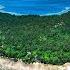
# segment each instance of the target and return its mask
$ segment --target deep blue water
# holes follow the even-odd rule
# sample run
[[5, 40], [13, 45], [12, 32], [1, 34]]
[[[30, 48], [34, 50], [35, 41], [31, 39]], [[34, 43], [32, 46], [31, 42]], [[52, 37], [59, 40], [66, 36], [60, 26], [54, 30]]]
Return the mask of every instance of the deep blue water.
[[18, 15], [17, 14], [19, 15], [20, 14], [29, 14], [42, 15], [47, 15], [60, 14], [66, 12], [70, 10], [70, 0], [0, 0], [0, 12], [4, 12], [14, 14]]

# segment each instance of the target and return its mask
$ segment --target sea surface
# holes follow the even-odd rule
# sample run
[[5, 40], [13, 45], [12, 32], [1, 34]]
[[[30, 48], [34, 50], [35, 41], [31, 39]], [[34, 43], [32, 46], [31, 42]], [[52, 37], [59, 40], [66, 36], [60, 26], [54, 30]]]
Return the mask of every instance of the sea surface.
[[0, 0], [0, 12], [13, 14], [18, 15], [29, 15], [27, 14], [32, 15], [59, 15], [66, 12], [70, 11], [70, 0]]

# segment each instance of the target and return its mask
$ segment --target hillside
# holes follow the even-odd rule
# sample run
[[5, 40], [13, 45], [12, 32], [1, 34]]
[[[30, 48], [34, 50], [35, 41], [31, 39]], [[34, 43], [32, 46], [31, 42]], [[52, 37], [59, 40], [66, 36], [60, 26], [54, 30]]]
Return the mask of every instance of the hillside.
[[62, 64], [68, 62], [70, 62], [70, 12], [60, 15], [48, 16], [29, 15], [25, 16], [24, 15], [22, 16], [17, 16], [4, 13], [0, 13], [0, 56], [2, 56], [10, 58], [14, 58], [15, 62], [18, 59], [22, 59], [23, 62], [28, 63], [34, 62], [36, 61], [44, 63], [57, 64]]

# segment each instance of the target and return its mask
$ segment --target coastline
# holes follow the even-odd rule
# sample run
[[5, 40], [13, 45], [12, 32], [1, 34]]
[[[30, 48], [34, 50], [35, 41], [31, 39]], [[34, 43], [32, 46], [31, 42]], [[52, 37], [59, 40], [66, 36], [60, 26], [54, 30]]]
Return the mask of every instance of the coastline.
[[32, 64], [33, 63], [29, 64], [26, 64], [21, 61], [19, 61], [15, 62], [5, 58], [1, 58], [0, 56], [0, 70], [70, 70], [70, 63], [66, 63], [62, 65], [58, 65], [46, 64], [36, 62]]
[[45, 16], [49, 16], [60, 15], [64, 14], [70, 11], [70, 7], [66, 7], [64, 10], [54, 13], [41, 14], [23, 14], [19, 13], [21, 14], [13, 12], [9, 12], [2, 10], [0, 10], [1, 13], [6, 13], [12, 15], [18, 16], [22, 16], [27, 15], [25, 16], [30, 15], [34, 15]]
[[[65, 21], [67, 21], [68, 23], [66, 23], [66, 25], [70, 26], [68, 25], [70, 21], [68, 20], [69, 19], [69, 16], [70, 14], [68, 15], [68, 13], [64, 14], [60, 16], [61, 17], [62, 16], [63, 17], [63, 20], [62, 19], [61, 20], [59, 18], [60, 22], [58, 21], [59, 23], [56, 22], [57, 23], [57, 28], [59, 26], [60, 27], [60, 26], [63, 26], [63, 28], [65, 28], [64, 24], [65, 25]], [[65, 58], [65, 60], [64, 61], [67, 60], [68, 63], [68, 61], [67, 58], [70, 58], [68, 57], [70, 53], [68, 52], [67, 53], [65, 51], [69, 51], [69, 47], [67, 49], [64, 48], [65, 49], [65, 51], [63, 51], [61, 50], [63, 53], [62, 54], [65, 54], [65, 55], [63, 55], [63, 56], [61, 59]], [[65, 42], [63, 42], [64, 45], [63, 46], [65, 46], [65, 44], [64, 43], [66, 43], [67, 44], [67, 41], [70, 41], [69, 39], [69, 34], [68, 33], [66, 35], [64, 35], [64, 37], [65, 39], [64, 40]], [[3, 24], [4, 21], [6, 22], [6, 23], [4, 23], [4, 24], [7, 24], [7, 22], [6, 21], [8, 21], [8, 19], [5, 20], [2, 20], [2, 19], [5, 19], [6, 17], [4, 18], [5, 14], [2, 14], [1, 17], [2, 18], [1, 20], [3, 21], [1, 21], [1, 24]], [[27, 58], [28, 59], [29, 55], [31, 55], [31, 52], [28, 52], [24, 54], [28, 55], [25, 59]], [[52, 54], [49, 52], [50, 54], [49, 55], [51, 56], [55, 54], [56, 56], [58, 56], [58, 54], [57, 54], [58, 52], [56, 52], [56, 54], [54, 52], [52, 52], [53, 54]], [[44, 39], [39, 39], [39, 41], [43, 40], [44, 41], [47, 40], [46, 37], [43, 37]], [[10, 62], [8, 62], [8, 64], [5, 65], [8, 65], [8, 64], [11, 65], [9, 64], [11, 62], [11, 60], [8, 59], [8, 58], [6, 60], [10, 61]], [[13, 64], [15, 68], [15, 65], [13, 63], [17, 63], [18, 61], [17, 62], [12, 61], [13, 63], [10, 64]], [[18, 65], [20, 64], [20, 66], [23, 66], [21, 65], [22, 61], [19, 61], [19, 64]], [[20, 49], [17, 54], [14, 54], [16, 56], [17, 54], [21, 54], [19, 53]], [[0, 62], [3, 60], [5, 61], [4, 56], [3, 58]], [[63, 37], [63, 35], [61, 35], [61, 33], [59, 33], [61, 37]], [[54, 30], [56, 28], [56, 26], [54, 25]], [[57, 59], [58, 57], [56, 57], [56, 59], [54, 61], [56, 60], [57, 61], [58, 59]], [[60, 41], [57, 41], [57, 43], [60, 43]], [[8, 53], [6, 53], [10, 55], [9, 53], [9, 50], [8, 50]], [[10, 18], [8, 17], [9, 15], [6, 15], [7, 16], [7, 18]], [[10, 20], [8, 23], [11, 24]], [[52, 57], [51, 59], [54, 59], [54, 57]], [[46, 20], [45, 18], [45, 21], [49, 20], [48, 19]], [[34, 23], [37, 20], [33, 21]], [[16, 24], [13, 26], [16, 27]], [[13, 18], [13, 16], [12, 15], [10, 15]], [[44, 20], [44, 19], [40, 19], [40, 20]], [[15, 22], [20, 24], [19, 22]], [[37, 62], [37, 64], [41, 64]], [[11, 19], [12, 21], [13, 22], [13, 19]], [[2, 39], [5, 40], [6, 38]], [[65, 61], [63, 64], [66, 63]], [[32, 19], [33, 17], [29, 19]], [[32, 21], [30, 21], [30, 24]], [[9, 27], [12, 27], [11, 25]], [[15, 32], [15, 29], [14, 29], [14, 32]], [[30, 31], [29, 29], [26, 29]], [[67, 29], [65, 33], [67, 32]], [[58, 47], [61, 47], [58, 45]], [[58, 53], [61, 54], [61, 52]], [[33, 55], [33, 58], [35, 55]], [[57, 63], [57, 62], [54, 62], [54, 63]], [[41, 63], [42, 65], [45, 65]], [[46, 22], [43, 23], [45, 24]], [[34, 17], [34, 19], [36, 18]], [[13, 25], [14, 23], [12, 23]], [[42, 24], [41, 22], [40, 24]], [[8, 26], [6, 25], [6, 27]], [[40, 38], [42, 37], [40, 36]], [[60, 40], [61, 38], [59, 38]], [[3, 45], [1, 47], [3, 47]], [[47, 52], [46, 54], [48, 54]], [[48, 64], [47, 62], [46, 64]], [[17, 68], [16, 70], [18, 70]], [[25, 68], [24, 70], [26, 70]], [[55, 70], [57, 70], [56, 68]], [[70, 70], [69, 68], [68, 70]], [[66, 18], [65, 15], [66, 15]], [[55, 20], [56, 18], [54, 19]], [[28, 23], [29, 23], [29, 20]], [[50, 22], [51, 23], [52, 21]], [[7, 29], [7, 28], [4, 28]], [[8, 37], [9, 35], [7, 36]], [[62, 41], [63, 41], [63, 38]], [[14, 51], [12, 52], [13, 53]], [[40, 56], [40, 55], [37, 55]], [[31, 57], [29, 58], [30, 59]], [[50, 65], [51, 63], [49, 64]], [[14, 17], [16, 17], [14, 16]], [[29, 16], [29, 17], [31, 17]], [[56, 17], [58, 17], [56, 16]], [[22, 19], [24, 19], [22, 18]], [[39, 19], [37, 18], [37, 19]], [[27, 21], [27, 19], [26, 20]], [[52, 20], [50, 19], [50, 20]], [[21, 21], [23, 21], [21, 20]], [[61, 24], [61, 23], [63, 23]], [[27, 26], [25, 25], [27, 27]], [[32, 28], [31, 29], [32, 30]], [[56, 37], [56, 38], [58, 38]], [[53, 44], [52, 45], [53, 46]], [[7, 49], [6, 50], [7, 51]], [[53, 50], [53, 51], [55, 51]], [[40, 53], [42, 53], [40, 52]], [[45, 59], [47, 59], [45, 58]], [[29, 60], [31, 62], [31, 61]], [[49, 61], [51, 61], [49, 60]], [[24, 63], [24, 61], [23, 62]], [[61, 62], [61, 61], [59, 63]], [[3, 63], [3, 64], [5, 64]], [[9, 70], [7, 69], [7, 70]], [[29, 70], [27, 69], [27, 70]], [[38, 70], [40, 70], [38, 69]], [[1, 14], [1, 13], [0, 13]], [[64, 16], [63, 16], [64, 15]], [[3, 17], [3, 18], [2, 17]], [[19, 19], [19, 18], [18, 19]], [[21, 19], [21, 18], [20, 19]], [[67, 18], [67, 19], [66, 19]], [[65, 20], [66, 19], [66, 20]], [[56, 21], [57, 21], [57, 20]], [[38, 25], [38, 24], [37, 24]], [[50, 25], [50, 24], [49, 24]], [[28, 25], [29, 26], [29, 25]], [[42, 26], [42, 25], [41, 25]], [[45, 25], [46, 26], [46, 25]], [[2, 26], [1, 26], [2, 27]], [[35, 26], [34, 26], [35, 27]], [[37, 26], [36, 26], [37, 27]], [[68, 27], [67, 27], [68, 28]], [[19, 29], [19, 28], [18, 28]], [[42, 28], [41, 28], [42, 29]], [[61, 28], [62, 29], [62, 28]], [[21, 29], [20, 29], [21, 30]], [[38, 30], [38, 29], [37, 29]], [[59, 29], [58, 29], [59, 30]], [[5, 31], [5, 30], [4, 30]], [[8, 30], [7, 30], [8, 31]], [[18, 30], [17, 30], [18, 31]], [[56, 31], [56, 30], [55, 30]], [[62, 30], [61, 30], [62, 31]], [[11, 32], [11, 31], [10, 31]], [[34, 31], [33, 31], [34, 32]], [[2, 33], [2, 32], [1, 32]], [[32, 34], [32, 33], [31, 33]], [[68, 34], [68, 35], [67, 35]], [[50, 38], [49, 38], [50, 39]], [[13, 43], [13, 42], [12, 42]], [[7, 46], [6, 47], [7, 47]], [[14, 47], [14, 46], [13, 46]], [[19, 47], [19, 46], [18, 46]], [[51, 47], [52, 48], [52, 47]], [[30, 48], [31, 49], [31, 48]], [[61, 48], [60, 48], [61, 49]], [[44, 54], [45, 54], [45, 53]], [[29, 55], [28, 54], [29, 54]], [[57, 54], [57, 55], [56, 55]], [[62, 56], [62, 55], [61, 55]], [[44, 56], [45, 57], [45, 56]], [[65, 58], [66, 57], [66, 58]], [[6, 62], [7, 62], [7, 61]], [[46, 61], [45, 61], [46, 62]], [[20, 62], [21, 62], [21, 63]], [[28, 65], [28, 64], [27, 64]], [[38, 65], [37, 65], [38, 66]], [[61, 65], [62, 66], [62, 65]], [[17, 67], [18, 67], [18, 66]], [[28, 66], [27, 66], [28, 67]], [[20, 67], [19, 67], [20, 68]], [[20, 70], [20, 69], [19, 69]], [[22, 69], [23, 70], [23, 69]], [[32, 69], [33, 70], [33, 69]], [[35, 69], [34, 69], [35, 70]], [[42, 69], [41, 69], [42, 70]], [[52, 70], [52, 69], [51, 69]]]

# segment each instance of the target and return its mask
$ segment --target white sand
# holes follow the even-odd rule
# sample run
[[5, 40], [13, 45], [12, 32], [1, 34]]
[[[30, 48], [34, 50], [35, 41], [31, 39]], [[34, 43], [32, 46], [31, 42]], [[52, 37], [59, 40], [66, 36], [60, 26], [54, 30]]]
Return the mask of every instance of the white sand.
[[37, 63], [29, 64], [25, 64], [22, 62], [21, 61], [15, 62], [8, 59], [0, 58], [0, 70], [70, 70], [70, 63], [65, 63], [65, 64], [60, 66], [58, 65], [44, 64], [36, 62]]

